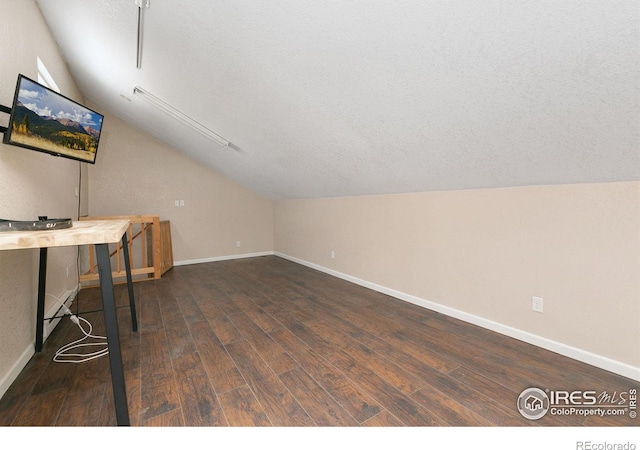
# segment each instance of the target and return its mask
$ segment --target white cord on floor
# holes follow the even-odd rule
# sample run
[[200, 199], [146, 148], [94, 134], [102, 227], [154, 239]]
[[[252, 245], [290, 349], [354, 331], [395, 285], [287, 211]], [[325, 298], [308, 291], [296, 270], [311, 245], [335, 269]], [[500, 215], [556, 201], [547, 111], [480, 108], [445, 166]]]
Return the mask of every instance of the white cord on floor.
[[[65, 345], [56, 351], [53, 359], [55, 362], [68, 363], [80, 363], [92, 360], [104, 356], [108, 354], [108, 344], [105, 337], [101, 336], [92, 335], [92, 325], [85, 319], [72, 314], [70, 318], [74, 323], [76, 323], [85, 336]], [[102, 347], [98, 351], [87, 353], [70, 353], [71, 351], [84, 347]], [[103, 340], [104, 342], [83, 342], [91, 338]], [[79, 321], [85, 322], [90, 331], [86, 331]]]
[[[83, 318], [74, 315], [68, 307], [58, 299], [51, 295], [61, 305], [61, 309], [65, 314], [69, 315], [71, 320], [78, 326], [84, 335], [84, 337], [69, 343], [59, 348], [55, 354], [53, 360], [60, 363], [79, 363], [86, 362], [104, 356], [108, 354], [108, 344], [106, 341], [107, 337], [92, 335], [93, 328], [90, 322]], [[100, 350], [87, 353], [72, 353], [73, 350], [86, 347], [101, 347]], [[91, 338], [101, 340], [98, 342], [83, 342]], [[84, 322], [88, 327], [88, 332], [84, 329], [80, 321]]]

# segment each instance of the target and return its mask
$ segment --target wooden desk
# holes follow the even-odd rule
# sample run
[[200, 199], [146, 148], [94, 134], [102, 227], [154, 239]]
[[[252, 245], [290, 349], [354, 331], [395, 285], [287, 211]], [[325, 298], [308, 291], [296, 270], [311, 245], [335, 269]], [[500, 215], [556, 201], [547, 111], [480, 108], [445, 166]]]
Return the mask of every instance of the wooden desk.
[[44, 303], [46, 276], [47, 248], [54, 247], [85, 245], [95, 245], [96, 251], [108, 347], [117, 423], [119, 425], [129, 425], [129, 418], [124, 376], [118, 331], [111, 265], [108, 244], [122, 241], [133, 326], [133, 330], [137, 332], [137, 322], [126, 231], [129, 225], [129, 220], [98, 220], [94, 221], [74, 221], [71, 228], [37, 231], [13, 231], [0, 233], [0, 250], [40, 249], [40, 259], [35, 351], [42, 351], [44, 316]]

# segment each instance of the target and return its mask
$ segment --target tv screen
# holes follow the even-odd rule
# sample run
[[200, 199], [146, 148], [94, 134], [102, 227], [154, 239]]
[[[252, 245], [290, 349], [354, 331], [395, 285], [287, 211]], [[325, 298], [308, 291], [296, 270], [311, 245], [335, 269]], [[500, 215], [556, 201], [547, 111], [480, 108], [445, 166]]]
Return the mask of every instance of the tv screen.
[[7, 130], [4, 134], [3, 143], [13, 145], [93, 164], [96, 158], [104, 116], [20, 74], [18, 79]]

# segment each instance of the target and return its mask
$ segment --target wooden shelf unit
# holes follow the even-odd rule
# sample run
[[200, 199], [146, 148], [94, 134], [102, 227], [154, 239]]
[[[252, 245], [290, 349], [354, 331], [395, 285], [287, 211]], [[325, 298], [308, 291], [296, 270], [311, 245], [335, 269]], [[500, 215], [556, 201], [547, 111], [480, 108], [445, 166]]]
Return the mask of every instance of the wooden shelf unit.
[[[81, 217], [79, 221], [112, 220], [129, 220], [127, 235], [128, 250], [133, 281], [139, 281], [159, 279], [167, 271], [173, 267], [173, 260], [170, 224], [168, 220], [161, 221], [157, 215], [136, 215], [132, 216], [97, 216]], [[113, 270], [112, 275], [116, 283], [126, 283], [122, 247], [121, 243], [110, 245], [110, 256], [113, 260], [112, 265]], [[87, 247], [88, 254], [87, 259], [88, 269], [80, 275], [80, 282], [88, 286], [94, 285], [99, 281], [96, 259], [93, 247]]]

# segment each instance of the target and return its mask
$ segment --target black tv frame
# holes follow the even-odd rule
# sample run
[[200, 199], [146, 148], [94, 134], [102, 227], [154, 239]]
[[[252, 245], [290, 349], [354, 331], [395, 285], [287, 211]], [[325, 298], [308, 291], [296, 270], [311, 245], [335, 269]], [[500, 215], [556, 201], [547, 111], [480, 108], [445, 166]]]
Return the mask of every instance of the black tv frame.
[[[104, 122], [104, 115], [74, 100], [49, 88], [20, 73], [18, 76], [12, 107], [10, 108], [0, 105], [0, 110], [10, 114], [9, 123], [7, 127], [0, 127], [0, 132], [5, 133], [2, 142], [8, 145], [12, 145], [56, 156], [70, 159], [92, 164], [95, 164], [101, 135]], [[56, 102], [63, 102], [66, 108], [73, 108], [90, 113], [100, 119], [100, 123], [99, 130], [95, 130], [97, 133], [97, 137], [89, 133], [81, 126], [83, 134], [91, 136], [95, 142], [95, 151], [80, 149], [67, 149], [62, 146], [55, 144], [52, 140], [45, 141], [53, 148], [47, 148], [33, 143], [21, 142], [14, 138], [14, 124], [17, 115], [20, 90], [23, 80], [34, 84], [38, 89], [42, 89], [47, 96], [51, 95]], [[80, 125], [77, 121], [76, 124]]]

